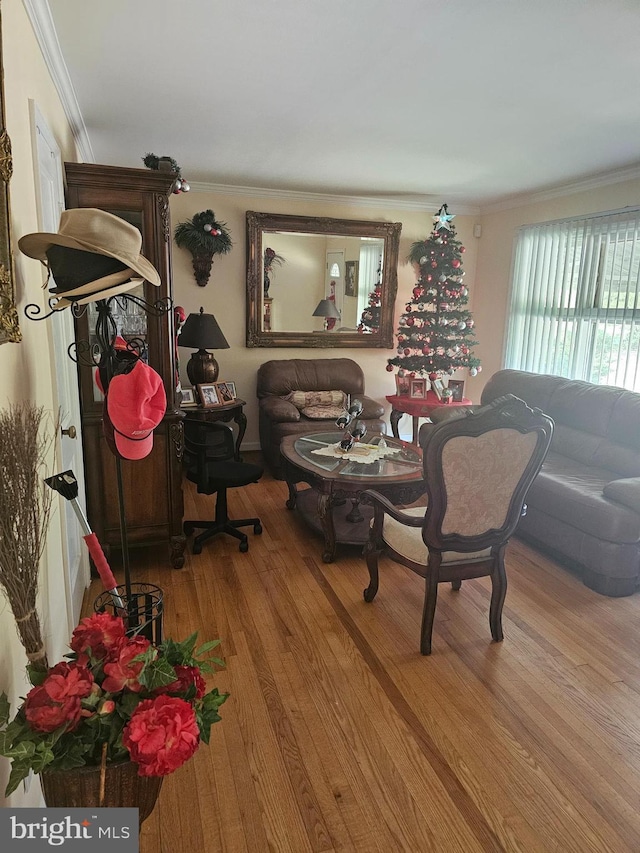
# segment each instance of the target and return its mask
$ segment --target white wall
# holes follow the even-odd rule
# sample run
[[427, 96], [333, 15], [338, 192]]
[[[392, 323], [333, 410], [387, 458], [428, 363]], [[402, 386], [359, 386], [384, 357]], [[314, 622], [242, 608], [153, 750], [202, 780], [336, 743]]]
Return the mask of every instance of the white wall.
[[[20, 0], [5, 0], [2, 4], [2, 34], [6, 123], [13, 149], [13, 175], [10, 186], [11, 204], [11, 223], [15, 255], [17, 298], [23, 343], [4, 343], [0, 348], [0, 407], [25, 398], [53, 413], [57, 411], [51, 353], [51, 324], [56, 319], [40, 322], [30, 321], [24, 317], [24, 308], [29, 303], [43, 304], [43, 268], [40, 264], [21, 255], [17, 249], [17, 239], [24, 234], [38, 230], [29, 113], [29, 98], [37, 102], [66, 159], [75, 159], [75, 149], [69, 127]], [[39, 611], [42, 619], [48, 654], [58, 660], [68, 641], [66, 602], [64, 594], [60, 516], [56, 510], [50, 525], [45, 556], [41, 568], [41, 591]], [[8, 693], [13, 712], [29, 687], [25, 673], [26, 659], [17, 635], [13, 614], [4, 596], [0, 591], [0, 690]], [[0, 757], [0, 805], [37, 805], [40, 801], [39, 781], [34, 780], [28, 795], [19, 788], [7, 802], [3, 797], [9, 770], [9, 761]], [[50, 459], [52, 469], [56, 460]]]
[[[173, 259], [174, 296], [176, 303], [182, 305], [188, 313], [198, 311], [201, 306], [216, 317], [231, 347], [215, 353], [220, 366], [220, 379], [234, 379], [239, 397], [246, 399], [247, 431], [243, 446], [247, 449], [259, 448], [256, 379], [257, 369], [263, 362], [273, 359], [350, 357], [364, 368], [367, 395], [378, 400], [390, 411], [384, 396], [395, 393], [394, 374], [386, 371], [387, 359], [395, 354], [395, 349], [305, 348], [246, 348], [246, 210], [252, 211], [393, 222], [401, 221], [403, 225], [399, 250], [398, 293], [395, 309], [394, 329], [415, 284], [415, 273], [406, 260], [412, 242], [427, 238], [433, 226], [433, 212], [399, 210], [239, 194], [235, 195], [192, 191], [171, 198], [172, 227], [203, 210], [212, 209], [218, 221], [227, 222], [234, 245], [229, 255], [216, 256], [209, 285], [201, 289], [195, 282], [189, 253], [174, 246]], [[470, 286], [470, 310], [475, 312], [477, 301], [473, 286], [478, 242], [471, 234], [476, 217], [457, 216], [455, 220], [458, 236], [467, 249], [464, 259], [465, 282]], [[187, 385], [185, 366], [190, 354], [189, 350], [180, 349], [182, 381]], [[280, 276], [286, 267], [277, 269], [269, 294], [277, 298]], [[479, 328], [477, 355], [483, 357], [484, 338]], [[412, 434], [409, 418], [405, 417], [400, 425], [403, 433]]]

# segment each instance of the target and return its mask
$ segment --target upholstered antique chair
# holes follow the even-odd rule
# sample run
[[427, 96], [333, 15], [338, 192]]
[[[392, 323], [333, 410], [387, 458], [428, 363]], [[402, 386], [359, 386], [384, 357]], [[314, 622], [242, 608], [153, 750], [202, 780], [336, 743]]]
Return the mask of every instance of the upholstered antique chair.
[[196, 484], [198, 493], [208, 495], [217, 494], [214, 520], [186, 520], [183, 524], [184, 534], [190, 536], [196, 528], [204, 531], [193, 539], [192, 554], [200, 554], [204, 542], [222, 532], [240, 540], [239, 551], [246, 552], [249, 547], [247, 535], [237, 528], [251, 525], [255, 534], [262, 534], [262, 527], [259, 518], [229, 519], [227, 507], [227, 489], [235, 487], [242, 487], [258, 481], [263, 473], [263, 468], [250, 463], [234, 461], [235, 445], [232, 429], [224, 423], [192, 420], [186, 420], [185, 424], [184, 441], [184, 455], [187, 479]]
[[357, 398], [364, 404], [360, 419], [366, 423], [368, 432], [385, 433], [386, 427], [383, 420], [384, 406], [365, 395], [365, 384], [363, 371], [355, 361], [345, 358], [270, 360], [259, 367], [257, 379], [257, 394], [259, 401], [259, 423], [260, 441], [264, 460], [275, 477], [282, 480], [280, 445], [282, 438], [289, 435], [299, 435], [325, 431], [332, 428], [344, 405], [347, 395], [353, 400]]
[[490, 576], [492, 585], [489, 622], [493, 640], [503, 640], [502, 612], [507, 586], [504, 558], [506, 546], [523, 512], [526, 493], [542, 464], [551, 440], [553, 421], [538, 409], [532, 410], [521, 399], [507, 395], [482, 408], [442, 422], [426, 434], [423, 450], [423, 468], [428, 506], [401, 511], [372, 489], [362, 494], [374, 504], [374, 516], [365, 554], [371, 582], [364, 592], [365, 601], [372, 602], [378, 590], [378, 560], [382, 554], [407, 567], [426, 580], [420, 644], [421, 654], [431, 654], [431, 640], [439, 583], [451, 582], [453, 590], [460, 590], [462, 580]]

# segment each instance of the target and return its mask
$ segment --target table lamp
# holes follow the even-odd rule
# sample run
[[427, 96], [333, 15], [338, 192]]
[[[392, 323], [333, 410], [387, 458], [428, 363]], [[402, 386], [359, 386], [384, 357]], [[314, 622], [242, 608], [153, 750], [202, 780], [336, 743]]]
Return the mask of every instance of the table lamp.
[[212, 314], [206, 314], [201, 306], [199, 314], [191, 313], [187, 318], [178, 337], [178, 345], [182, 347], [189, 347], [198, 351], [193, 352], [186, 367], [188, 378], [192, 385], [207, 384], [215, 382], [219, 374], [219, 366], [213, 354], [206, 349], [227, 349], [229, 345], [216, 320]]
[[334, 301], [328, 298], [323, 298], [319, 303], [312, 315], [312, 316], [325, 318], [325, 331], [327, 327], [326, 319], [331, 318], [340, 319], [340, 313]]

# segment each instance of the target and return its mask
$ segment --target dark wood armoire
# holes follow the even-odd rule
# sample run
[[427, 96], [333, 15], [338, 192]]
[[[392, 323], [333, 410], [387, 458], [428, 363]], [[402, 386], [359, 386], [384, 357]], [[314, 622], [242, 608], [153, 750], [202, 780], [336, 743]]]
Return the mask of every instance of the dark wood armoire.
[[[154, 433], [153, 449], [149, 456], [137, 461], [121, 461], [128, 547], [166, 544], [168, 557], [175, 568], [183, 567], [186, 540], [182, 530], [183, 505], [182, 472], [183, 427], [175, 390], [175, 354], [173, 312], [171, 308], [158, 316], [150, 315], [132, 302], [113, 300], [112, 310], [120, 335], [144, 339], [146, 343], [149, 364], [162, 376], [167, 398], [167, 412]], [[157, 171], [90, 164], [65, 163], [67, 208], [89, 207], [100, 208], [119, 216], [139, 228], [143, 239], [143, 253], [160, 273], [161, 287], [146, 283], [133, 293], [152, 303], [172, 297], [171, 231], [169, 200], [174, 175]], [[115, 457], [109, 449], [102, 431], [102, 396], [95, 382], [93, 367], [78, 363], [88, 514], [89, 522], [105, 549], [121, 547], [121, 533]], [[92, 304], [76, 321], [76, 341], [95, 342], [96, 308]]]

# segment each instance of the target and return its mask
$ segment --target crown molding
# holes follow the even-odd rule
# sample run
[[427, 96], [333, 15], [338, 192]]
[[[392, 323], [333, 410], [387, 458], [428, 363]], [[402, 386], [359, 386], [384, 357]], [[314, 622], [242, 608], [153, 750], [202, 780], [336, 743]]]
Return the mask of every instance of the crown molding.
[[[414, 210], [437, 213], [441, 205], [442, 201], [434, 201], [433, 196], [422, 196], [416, 195], [406, 199], [401, 196], [360, 196], [287, 190], [193, 181], [189, 181], [192, 191], [210, 193], [283, 199], [291, 201], [322, 203], [359, 207], [371, 207], [404, 210]], [[465, 215], [477, 215], [481, 209], [477, 206], [455, 204], [456, 214]]]
[[23, 5], [30, 21], [45, 62], [59, 96], [71, 129], [80, 159], [84, 162], [95, 162], [95, 158], [87, 131], [61, 50], [50, 9], [47, 0], [23, 0]]
[[498, 212], [518, 207], [544, 202], [568, 195], [600, 188], [618, 183], [640, 179], [640, 163], [632, 166], [597, 174], [581, 180], [557, 185], [548, 189], [537, 192], [515, 196], [482, 206], [481, 213], [486, 214]]

